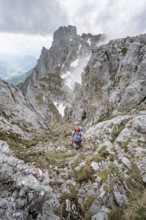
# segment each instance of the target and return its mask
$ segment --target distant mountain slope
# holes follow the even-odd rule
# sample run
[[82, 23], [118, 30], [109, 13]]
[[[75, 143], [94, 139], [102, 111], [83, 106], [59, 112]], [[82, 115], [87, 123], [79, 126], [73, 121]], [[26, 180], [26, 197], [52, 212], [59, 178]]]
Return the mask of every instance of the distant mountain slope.
[[11, 78], [7, 79], [8, 82], [12, 84], [17, 86], [19, 84], [25, 81], [25, 80], [32, 72], [32, 70], [29, 71], [21, 75], [15, 76]]
[[37, 61], [37, 59], [33, 56], [22, 56], [7, 54], [1, 54], [0, 57], [0, 78], [7, 80], [8, 80], [13, 77], [20, 77], [25, 73], [29, 71], [36, 65]]
[[[99, 42], [104, 39], [102, 34], [94, 36], [90, 34], [77, 35], [75, 26], [59, 27], [54, 34], [53, 43], [50, 49], [43, 48], [37, 64], [25, 81], [18, 86], [21, 90], [0, 79], [0, 208], [0, 219], [10, 220], [23, 219], [42, 219], [60, 220], [65, 219], [90, 220], [121, 220], [144, 220], [146, 216], [146, 111], [146, 34], [114, 40], [99, 46]], [[82, 147], [77, 150], [72, 142], [72, 130], [76, 120], [83, 127], [83, 138]], [[63, 119], [61, 120], [61, 111], [67, 105]]]

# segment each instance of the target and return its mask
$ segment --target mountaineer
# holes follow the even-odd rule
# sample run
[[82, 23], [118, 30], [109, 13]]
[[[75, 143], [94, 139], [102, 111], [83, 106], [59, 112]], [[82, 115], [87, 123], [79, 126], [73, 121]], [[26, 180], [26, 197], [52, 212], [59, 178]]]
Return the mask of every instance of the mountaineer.
[[76, 150], [80, 148], [82, 145], [81, 146], [82, 140], [82, 129], [78, 124], [77, 122], [72, 133], [72, 144], [74, 142], [76, 146]]

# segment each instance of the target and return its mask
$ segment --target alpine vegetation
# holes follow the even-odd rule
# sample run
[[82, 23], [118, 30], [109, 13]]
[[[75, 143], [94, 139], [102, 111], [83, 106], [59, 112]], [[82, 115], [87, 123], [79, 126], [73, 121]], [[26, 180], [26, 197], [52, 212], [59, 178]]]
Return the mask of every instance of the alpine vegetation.
[[61, 27], [54, 32], [52, 45], [50, 49], [42, 48], [41, 54], [37, 63], [26, 80], [16, 87], [0, 79], [0, 183], [0, 219], [11, 220], [21, 219], [26, 220], [36, 219], [62, 220], [125, 220], [146, 219], [146, 89], [146, 34], [113, 40], [105, 44], [106, 34], [93, 35], [89, 33], [78, 35], [75, 25], [66, 27]]

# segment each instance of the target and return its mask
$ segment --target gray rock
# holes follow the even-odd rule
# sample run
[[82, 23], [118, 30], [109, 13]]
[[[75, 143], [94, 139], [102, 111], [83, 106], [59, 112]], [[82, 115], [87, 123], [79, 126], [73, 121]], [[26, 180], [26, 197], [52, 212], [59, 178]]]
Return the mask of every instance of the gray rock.
[[[27, 219], [38, 218], [45, 219], [49, 219], [58, 220], [59, 218], [53, 214], [53, 208], [59, 203], [56, 197], [53, 193], [51, 188], [47, 184], [47, 186], [43, 184], [43, 182], [38, 181], [34, 175], [33, 169], [29, 165], [25, 165], [24, 162], [17, 159], [12, 155], [10, 150], [8, 149], [8, 145], [4, 142], [0, 140], [0, 162], [1, 160], [0, 167], [0, 219], [6, 219], [4, 220], [15, 219], [23, 219], [21, 220]], [[19, 170], [17, 170], [17, 164], [19, 164]]]
[[145, 33], [141, 39], [141, 36], [130, 38], [130, 40], [128, 41], [121, 39], [111, 41], [107, 44], [96, 48], [93, 53], [89, 61], [82, 74], [82, 93], [83, 93], [80, 105], [80, 109], [74, 110], [73, 114], [76, 115], [77, 112], [83, 109], [86, 113], [86, 117], [88, 121], [95, 123], [99, 121], [103, 116], [112, 114], [117, 115], [120, 113], [131, 110], [135, 106], [143, 103], [145, 99], [146, 89], [145, 77], [146, 61], [146, 48], [144, 38], [145, 40]]
[[[19, 89], [0, 79], [0, 113], [2, 117], [0, 120], [4, 129], [6, 127], [8, 123], [19, 126], [19, 131], [21, 127], [23, 129], [24, 129], [39, 131], [46, 129], [48, 128], [42, 123], [43, 119], [41, 115], [36, 111], [28, 100], [26, 100]], [[4, 120], [1, 119], [4, 118]]]
[[113, 191], [114, 195], [114, 196], [119, 206], [121, 206], [127, 202], [128, 200], [128, 199], [125, 193], [125, 190], [122, 190], [118, 189], [116, 185], [114, 187], [114, 193]]
[[95, 214], [101, 210], [101, 205], [98, 199], [95, 199], [92, 204], [89, 210], [94, 214]]
[[[57, 104], [61, 104], [65, 107], [72, 102], [72, 96], [74, 92], [72, 93], [73, 86], [71, 89], [69, 84], [74, 85], [72, 83], [76, 77], [76, 82], [78, 81], [84, 68], [88, 61], [90, 57], [91, 53], [91, 49], [99, 42], [103, 40], [106, 36], [99, 34], [100, 35], [84, 34], [81, 36], [77, 34], [76, 27], [70, 25], [67, 27], [61, 27], [54, 32], [52, 45], [50, 49], [43, 48], [40, 57], [36, 66], [32, 71], [32, 74], [28, 77], [24, 83], [22, 83], [18, 86], [21, 90], [23, 94], [44, 117], [44, 123], [49, 123], [53, 124], [59, 122], [61, 119], [60, 111], [56, 108]], [[81, 117], [81, 110], [80, 114], [77, 118]], [[70, 83], [66, 83], [69, 79]], [[74, 65], [77, 63], [78, 61], [78, 65]], [[54, 103], [57, 103], [55, 107]]]
[[120, 158], [125, 165], [128, 169], [132, 169], [132, 167], [131, 163], [129, 159], [125, 157], [121, 157], [123, 158]]
[[142, 177], [143, 182], [146, 183], [146, 175], [145, 173]]
[[[119, 39], [111, 41], [107, 44], [97, 47], [96, 44], [102, 37], [89, 34], [77, 35], [76, 28], [71, 26], [59, 28], [54, 34], [52, 45], [50, 49], [43, 48], [37, 64], [32, 73], [23, 84], [19, 86], [24, 95], [17, 89], [2, 81], [0, 89], [2, 96], [0, 96], [1, 103], [0, 130], [9, 132], [11, 130], [26, 137], [30, 136], [33, 137], [33, 133], [24, 132], [26, 127], [30, 131], [43, 131], [45, 125], [56, 124], [55, 129], [56, 134], [61, 118], [59, 111], [60, 105], [63, 109], [66, 105], [64, 120], [61, 124], [61, 128], [71, 127], [73, 122], [77, 121], [82, 124], [85, 135], [89, 143], [84, 142], [83, 148], [74, 154], [74, 149], [67, 148], [68, 143], [70, 143], [70, 137], [65, 137], [65, 141], [60, 135], [54, 144], [52, 140], [46, 141], [41, 140], [33, 150], [40, 152], [49, 153], [59, 152], [64, 153], [67, 151], [73, 153], [74, 156], [67, 158], [57, 158], [58, 165], [49, 164], [50, 175], [45, 171], [45, 179], [41, 181], [40, 176], [35, 174], [34, 167], [28, 165], [14, 157], [5, 142], [0, 141], [0, 218], [3, 219], [59, 219], [54, 214], [53, 210], [59, 202], [56, 197], [60, 198], [65, 195], [69, 196], [61, 205], [63, 208], [63, 219], [69, 219], [73, 216], [77, 219], [83, 219], [82, 212], [80, 207], [85, 207], [90, 205], [89, 209], [94, 215], [91, 219], [108, 219], [109, 208], [113, 209], [128, 202], [127, 193], [129, 191], [126, 180], [129, 178], [129, 168], [133, 174], [134, 163], [137, 167], [143, 181], [139, 184], [144, 185], [146, 169], [145, 145], [146, 139], [146, 112], [145, 108], [146, 98], [146, 80], [145, 76], [146, 68], [146, 34], [135, 37], [128, 37], [124, 39]], [[87, 173], [78, 179], [75, 172], [80, 170], [85, 164], [87, 167]], [[80, 83], [76, 83], [73, 90], [73, 78], [80, 79]], [[77, 191], [72, 199], [72, 187]], [[80, 77], [82, 71], [82, 85]], [[90, 164], [93, 170], [88, 169]], [[54, 189], [49, 186], [50, 183]]]
[[96, 171], [100, 170], [99, 169], [99, 167], [98, 163], [97, 163], [93, 161], [91, 164], [92, 169]]
[[101, 211], [96, 214], [93, 216], [92, 216], [91, 220], [108, 220], [108, 215], [110, 211], [110, 209], [104, 206], [102, 206]]
[[75, 171], [78, 172], [81, 168], [85, 166], [85, 162], [83, 162], [78, 165], [80, 166], [75, 167]]

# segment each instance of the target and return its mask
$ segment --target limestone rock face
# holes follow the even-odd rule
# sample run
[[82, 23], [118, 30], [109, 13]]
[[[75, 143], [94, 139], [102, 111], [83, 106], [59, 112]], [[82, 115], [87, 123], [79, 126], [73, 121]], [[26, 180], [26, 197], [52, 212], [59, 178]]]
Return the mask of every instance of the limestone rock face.
[[[19, 85], [24, 95], [16, 88], [1, 80], [0, 81], [0, 178], [0, 219], [31, 219], [53, 220], [66, 219], [109, 219], [109, 213], [119, 207], [123, 208], [120, 218], [119, 212], [113, 213], [114, 219], [121, 219], [125, 214], [123, 204], [127, 203], [126, 210], [129, 204], [134, 204], [131, 216], [138, 215], [140, 220], [146, 216], [141, 207], [145, 207], [146, 167], [146, 94], [145, 78], [146, 62], [146, 34], [143, 35], [110, 41], [108, 44], [96, 47], [102, 36], [93, 36], [89, 34], [77, 35], [75, 26], [60, 27], [54, 34], [52, 46], [49, 50], [43, 48], [38, 64], [24, 84]], [[76, 150], [72, 138], [73, 121], [82, 122], [83, 139], [81, 148]], [[49, 134], [37, 134], [31, 131], [44, 129], [50, 122], [55, 124]], [[34, 170], [34, 165], [46, 172], [45, 179], [39, 179]], [[56, 124], [61, 118], [58, 111], [68, 103], [63, 122]], [[74, 75], [80, 80], [73, 86]], [[25, 129], [25, 136], [21, 137], [15, 133], [22, 134]], [[2, 129], [7, 132], [3, 137]], [[82, 71], [82, 82], [79, 77]], [[9, 151], [8, 144], [13, 151]], [[133, 199], [129, 194], [134, 195]]]
[[19, 89], [4, 81], [0, 79], [0, 116], [1, 114], [0, 121], [0, 125], [1, 129], [4, 128], [9, 125], [12, 125], [20, 129], [20, 128], [24, 130], [25, 129], [32, 131], [40, 131], [46, 129], [46, 127], [43, 122], [43, 118], [34, 108], [28, 100], [26, 100]]
[[27, 78], [25, 82], [18, 86], [26, 98], [32, 103], [35, 108], [41, 112], [44, 117], [46, 122], [53, 124], [60, 121], [62, 114], [60, 110], [61, 109], [60, 105], [62, 104], [64, 109], [68, 103], [71, 103], [72, 92], [74, 85], [74, 81], [77, 82], [78, 80], [81, 85], [81, 74], [89, 59], [91, 54], [92, 48], [96, 46], [96, 45], [106, 37], [103, 35], [98, 35], [84, 34], [81, 36], [77, 34], [76, 27], [72, 26], [66, 27], [61, 27], [54, 33], [52, 45], [50, 49], [43, 48], [40, 57], [36, 66], [33, 70], [31, 75]]
[[31, 166], [26, 165], [23, 161], [19, 160], [13, 156], [11, 151], [9, 149], [8, 145], [4, 142], [0, 140], [0, 219], [4, 219], [6, 220], [13, 219], [11, 220], [18, 219], [47, 219], [58, 220], [59, 218], [53, 214], [53, 207], [57, 204], [57, 200], [50, 187], [37, 180], [35, 175], [34, 168]]
[[[95, 49], [94, 50], [90, 59], [82, 74], [82, 82], [83, 90], [82, 101], [80, 105], [84, 112], [85, 110], [88, 121], [97, 122], [103, 117], [107, 115], [117, 115], [120, 113], [127, 112], [132, 109], [136, 108], [144, 103], [146, 99], [146, 53], [146, 34], [135, 37], [128, 37], [124, 39], [120, 39], [111, 41], [108, 44], [100, 46]], [[76, 115], [76, 111], [72, 114]]]

